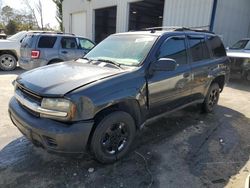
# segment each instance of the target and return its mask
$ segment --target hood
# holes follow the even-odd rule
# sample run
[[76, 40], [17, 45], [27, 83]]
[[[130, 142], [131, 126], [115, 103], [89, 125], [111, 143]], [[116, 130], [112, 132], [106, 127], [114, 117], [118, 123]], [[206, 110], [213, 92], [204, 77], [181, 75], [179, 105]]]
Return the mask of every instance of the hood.
[[0, 43], [10, 43], [15, 42], [17, 41], [13, 41], [8, 39], [0, 39]]
[[115, 75], [124, 72], [121, 70], [116, 68], [106, 67], [102, 67], [98, 65], [94, 65], [87, 63], [81, 63], [73, 61], [71, 62], [67, 62], [46, 66], [32, 70], [22, 74], [17, 78], [17, 82], [26, 88], [41, 96], [62, 96], [67, 93], [75, 89], [93, 82]]
[[16, 48], [22, 44], [18, 43], [15, 41], [10, 40], [6, 39], [0, 39], [0, 48], [3, 49], [10, 49], [14, 48], [12, 49]]

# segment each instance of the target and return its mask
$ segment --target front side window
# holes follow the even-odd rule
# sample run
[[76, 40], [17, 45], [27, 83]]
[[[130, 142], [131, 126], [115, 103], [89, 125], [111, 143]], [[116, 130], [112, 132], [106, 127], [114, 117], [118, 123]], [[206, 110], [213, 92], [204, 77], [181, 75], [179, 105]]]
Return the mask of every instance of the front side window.
[[205, 60], [210, 58], [209, 50], [207, 46], [204, 38], [201, 38], [189, 37], [188, 42], [189, 40], [190, 49], [192, 57], [193, 62], [195, 62]]
[[92, 49], [95, 45], [90, 41], [86, 39], [82, 38], [79, 38], [79, 45], [81, 49], [85, 49], [88, 50]]
[[107, 60], [114, 61], [119, 64], [130, 66], [138, 66], [145, 58], [149, 52], [155, 42], [157, 38], [157, 36], [149, 35], [141, 35], [129, 34], [127, 35], [113, 35], [107, 38], [100, 43], [88, 53], [85, 57], [86, 58], [94, 60], [103, 59]]
[[77, 43], [75, 38], [67, 37], [65, 37], [61, 39], [61, 47], [64, 49], [77, 49], [78, 47], [77, 48]]
[[57, 37], [51, 36], [41, 36], [38, 43], [38, 48], [53, 48], [56, 41]]
[[158, 59], [163, 58], [169, 58], [174, 59], [177, 63], [177, 64], [181, 65], [183, 64], [187, 64], [187, 55], [185, 41], [185, 36], [181, 37], [172, 37], [168, 39], [164, 42], [160, 48], [159, 53], [158, 51], [157, 57]]

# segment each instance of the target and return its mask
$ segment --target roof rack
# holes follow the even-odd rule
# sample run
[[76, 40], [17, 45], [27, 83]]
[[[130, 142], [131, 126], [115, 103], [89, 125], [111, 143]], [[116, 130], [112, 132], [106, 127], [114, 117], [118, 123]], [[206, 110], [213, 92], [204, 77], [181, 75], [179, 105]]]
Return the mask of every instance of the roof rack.
[[76, 35], [72, 33], [68, 33], [53, 31], [44, 31], [40, 30], [42, 31], [38, 30], [30, 30], [29, 32], [35, 33], [39, 33], [46, 34], [46, 33], [51, 34], [65, 34], [74, 36]]
[[155, 33], [155, 31], [160, 30], [166, 30], [181, 31], [187, 31], [202, 32], [210, 33], [214, 34], [214, 32], [204, 29], [201, 28], [203, 28], [210, 27], [208, 26], [204, 26], [194, 27], [190, 27], [174, 26], [165, 26], [161, 27], [158, 27], [146, 28], [143, 30], [150, 31], [152, 32], [150, 33]]

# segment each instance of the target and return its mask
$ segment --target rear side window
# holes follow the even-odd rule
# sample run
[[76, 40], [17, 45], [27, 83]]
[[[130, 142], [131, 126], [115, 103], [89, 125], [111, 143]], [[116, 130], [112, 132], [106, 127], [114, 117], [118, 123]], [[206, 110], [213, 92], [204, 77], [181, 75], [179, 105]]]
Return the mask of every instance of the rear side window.
[[206, 44], [205, 38], [193, 37], [189, 37], [189, 41], [190, 49], [192, 57], [193, 62], [195, 62], [205, 60], [210, 58], [209, 50]]
[[85, 49], [89, 50], [93, 48], [94, 46], [94, 44], [90, 41], [86, 39], [82, 38], [79, 38], [79, 45], [81, 49]]
[[26, 48], [31, 48], [32, 46], [33, 39], [32, 41], [33, 35], [29, 35], [25, 36], [22, 40], [21, 47]]
[[57, 37], [51, 36], [41, 36], [38, 43], [38, 48], [53, 48], [56, 41]]
[[77, 49], [78, 48], [77, 43], [75, 38], [68, 37], [64, 37], [63, 39], [62, 37], [61, 43], [61, 47], [64, 49]]
[[208, 40], [210, 44], [212, 52], [214, 57], [222, 57], [226, 56], [226, 54], [225, 49], [223, 44], [218, 36], [212, 36], [214, 37], [209, 37], [209, 40]]
[[183, 64], [187, 64], [187, 57], [185, 41], [185, 37], [184, 36], [182, 37], [172, 37], [166, 40], [162, 45], [159, 52], [158, 53], [158, 59], [163, 58], [169, 58], [174, 59], [177, 63], [177, 64], [181, 65]]

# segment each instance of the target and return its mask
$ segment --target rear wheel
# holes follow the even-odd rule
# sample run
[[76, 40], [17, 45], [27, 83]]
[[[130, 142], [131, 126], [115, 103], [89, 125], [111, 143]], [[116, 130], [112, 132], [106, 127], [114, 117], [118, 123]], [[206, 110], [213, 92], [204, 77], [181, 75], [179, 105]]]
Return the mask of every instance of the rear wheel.
[[15, 57], [13, 55], [9, 54], [2, 54], [0, 57], [0, 69], [4, 70], [5, 71], [10, 71], [15, 69], [17, 65], [17, 61]]
[[91, 143], [91, 150], [98, 161], [104, 163], [111, 163], [123, 157], [128, 151], [135, 136], [136, 130], [134, 120], [128, 113], [120, 111], [115, 112], [111, 113], [102, 119], [98, 124], [92, 138]]
[[219, 99], [220, 93], [220, 89], [218, 83], [213, 83], [210, 87], [208, 91], [207, 95], [202, 105], [202, 108], [204, 112], [208, 113], [212, 112], [214, 108], [217, 104]]

